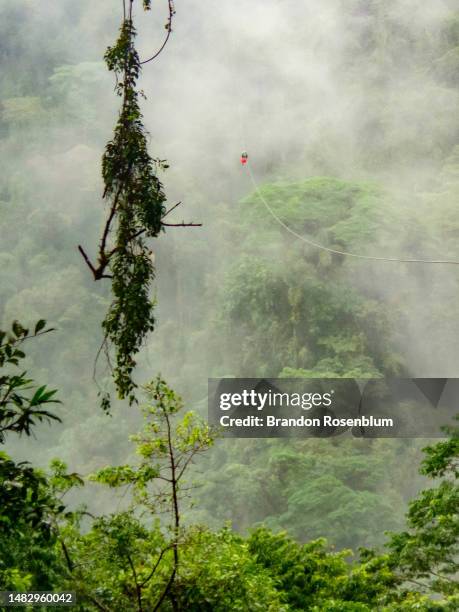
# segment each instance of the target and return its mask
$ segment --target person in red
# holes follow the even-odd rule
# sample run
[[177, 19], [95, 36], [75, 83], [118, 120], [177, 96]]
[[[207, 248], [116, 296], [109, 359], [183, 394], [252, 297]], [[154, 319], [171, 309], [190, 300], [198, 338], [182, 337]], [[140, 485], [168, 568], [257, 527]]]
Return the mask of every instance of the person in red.
[[242, 165], [244, 165], [246, 164], [248, 159], [248, 155], [246, 151], [243, 151], [241, 155], [241, 160], [240, 160]]

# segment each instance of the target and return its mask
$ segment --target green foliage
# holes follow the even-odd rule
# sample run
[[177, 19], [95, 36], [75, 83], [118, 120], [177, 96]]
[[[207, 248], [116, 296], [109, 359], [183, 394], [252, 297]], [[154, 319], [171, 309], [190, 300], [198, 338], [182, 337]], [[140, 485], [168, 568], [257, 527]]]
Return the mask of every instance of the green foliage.
[[0, 480], [2, 485], [0, 490], [1, 514], [0, 530], [3, 538], [15, 530], [20, 531], [19, 526], [21, 522], [29, 525], [36, 532], [37, 538], [49, 539], [51, 526], [47, 519], [52, 507], [52, 500], [47, 489], [47, 481], [44, 475], [30, 467], [27, 462], [14, 463], [6, 453], [0, 452]]
[[[380, 188], [373, 184], [344, 181], [329, 177], [315, 177], [299, 183], [278, 183], [263, 185], [262, 190], [263, 195], [277, 215], [299, 233], [314, 235], [318, 230], [325, 231], [331, 245], [344, 244], [348, 246], [365, 243], [373, 238], [375, 232], [387, 229], [396, 216], [396, 209], [390, 205]], [[264, 218], [264, 224], [272, 223], [257, 195], [253, 194], [242, 201], [241, 205], [248, 211], [246, 216], [248, 223], [259, 222]]]
[[411, 502], [407, 516], [408, 530], [397, 534], [393, 534], [389, 544], [393, 556], [403, 579], [412, 582], [424, 592], [441, 594], [447, 602], [459, 604], [459, 584], [457, 577], [459, 566], [459, 485], [458, 481], [459, 443], [459, 427], [448, 429], [450, 437], [448, 441], [438, 443], [425, 449], [426, 457], [422, 465], [422, 472], [432, 478], [443, 478], [438, 486], [421, 492], [417, 499]]
[[351, 554], [350, 550], [337, 553], [329, 551], [325, 540], [316, 540], [303, 545], [298, 544], [284, 533], [274, 534], [261, 527], [253, 533], [248, 541], [250, 550], [257, 560], [276, 580], [278, 587], [293, 610], [360, 610], [364, 611], [378, 609], [383, 602], [394, 596], [394, 591], [397, 581], [390, 567], [387, 556], [375, 557], [359, 565], [354, 560], [351, 564], [346, 560]]
[[[61, 500], [61, 495], [71, 488], [83, 484], [78, 474], [67, 474], [65, 464], [55, 460], [52, 465], [53, 475], [49, 477], [26, 461], [16, 462], [5, 452], [0, 452], [0, 549], [2, 553], [0, 560], [0, 588], [5, 590], [28, 589], [52, 589], [60, 573], [60, 558], [55, 546], [57, 541], [57, 520], [70, 516]], [[32, 333], [15, 320], [11, 334], [0, 330], [0, 443], [4, 443], [6, 434], [13, 433], [31, 435], [33, 426], [42, 421], [61, 421], [58, 417], [44, 408], [46, 404], [57, 402], [54, 398], [56, 390], [49, 391], [44, 385], [37, 388], [33, 386], [33, 380], [26, 378], [26, 371], [18, 375], [8, 373], [10, 366], [17, 368], [26, 355], [22, 349], [25, 341], [50, 332], [44, 320], [38, 320]]]
[[[177, 610], [176, 584], [180, 583], [182, 575], [182, 548], [187, 548], [188, 535], [182, 528], [182, 503], [189, 487], [185, 487], [185, 475], [195, 457], [209, 448], [214, 442], [208, 425], [193, 412], [187, 412], [180, 421], [176, 418], [183, 407], [182, 401], [159, 376], [155, 381], [145, 387], [149, 403], [144, 407], [145, 425], [141, 433], [131, 437], [140, 460], [138, 465], [109, 466], [100, 470], [90, 478], [95, 481], [113, 487], [126, 487], [132, 491], [132, 501], [129, 514], [115, 515], [97, 521], [88, 537], [82, 539], [83, 553], [86, 559], [91, 553], [85, 552], [88, 542], [97, 563], [97, 569], [89, 569], [91, 577], [97, 576], [100, 569], [99, 558], [108, 558], [118, 569], [116, 585], [99, 575], [99, 584], [112, 585], [107, 596], [124, 609], [130, 609], [121, 597], [121, 593], [135, 594], [139, 609], [157, 609], [169, 600]], [[85, 591], [100, 598], [103, 594], [80, 570], [73, 579], [85, 584]], [[154, 528], [142, 536], [138, 533], [142, 528], [135, 515], [150, 514], [149, 522], [153, 521]], [[162, 531], [153, 518], [166, 513], [171, 517], [161, 523]]]
[[332, 376], [351, 376], [358, 374], [367, 377], [400, 372], [400, 361], [386, 346], [389, 325], [386, 314], [377, 301], [354, 291], [339, 281], [325, 280], [306, 262], [296, 259], [293, 252], [287, 266], [267, 261], [257, 254], [241, 257], [228, 272], [222, 288], [220, 324], [227, 332], [227, 369], [235, 373], [248, 372], [253, 376], [276, 376], [286, 367], [314, 371], [318, 377], [325, 372]]
[[[14, 68], [0, 73], [2, 98], [0, 113], [2, 282], [0, 287], [4, 321], [16, 316], [28, 321], [43, 314], [64, 332], [46, 353], [28, 355], [43, 379], [56, 380], [67, 402], [66, 429], [34, 451], [42, 458], [59, 447], [89, 471], [111, 462], [121, 465], [100, 470], [101, 480], [114, 487], [147, 492], [155, 519], [139, 521], [132, 511], [106, 516], [79, 528], [61, 512], [58, 519], [76, 566], [71, 575], [58, 542], [44, 537], [54, 502], [51, 494], [80, 482], [59, 464], [51, 477], [2, 455], [4, 515], [11, 529], [16, 512], [21, 533], [0, 541], [2, 586], [15, 589], [75, 587], [84, 595], [80, 610], [98, 610], [97, 601], [112, 610], [138, 610], [135, 578], [126, 551], [142, 581], [148, 578], [171, 534], [156, 524], [158, 479], [164, 445], [134, 465], [126, 463], [123, 434], [134, 426], [130, 416], [108, 421], [94, 411], [90, 384], [79, 384], [92, 376], [86, 357], [95, 353], [100, 310], [107, 307], [108, 292], [102, 294], [78, 271], [73, 250], [75, 231], [96, 243], [99, 220], [93, 205], [94, 186], [81, 177], [100, 147], [111, 114], [95, 50], [85, 34], [111, 18], [99, 4], [61, 0], [56, 18], [50, 21], [46, 12], [6, 1], [0, 24], [0, 50]], [[276, 529], [291, 529], [304, 546], [273, 533], [247, 539], [230, 531], [180, 530], [181, 570], [174, 586], [175, 601], [198, 610], [243, 608], [284, 609], [307, 602], [316, 611], [409, 610], [457, 610], [450, 583], [454, 566], [456, 439], [428, 448], [424, 472], [446, 481], [418, 498], [410, 525], [394, 544], [394, 558], [365, 557], [360, 566], [306, 540], [324, 534], [337, 546], [380, 545], [383, 529], [398, 529], [406, 499], [416, 495], [420, 480], [416, 479], [417, 445], [406, 441], [288, 441], [241, 441], [217, 444], [205, 465], [206, 481], [196, 513], [207, 522], [229, 519], [242, 531], [261, 521]], [[183, 170], [173, 179], [198, 205], [210, 229], [205, 241], [180, 237], [180, 248], [159, 242], [157, 255], [166, 274], [159, 281], [161, 316], [151, 365], [173, 377], [192, 399], [201, 399], [207, 371], [245, 375], [326, 376], [379, 376], [404, 372], [398, 346], [413, 346], [412, 325], [418, 323], [423, 343], [431, 355], [449, 357], [444, 337], [453, 338], [457, 314], [455, 278], [416, 269], [371, 267], [314, 251], [295, 242], [275, 226], [254, 196], [240, 207], [215, 200], [214, 182], [227, 197], [226, 164], [221, 175], [212, 174], [212, 187]], [[302, 157], [271, 167], [274, 173], [301, 180], [267, 181], [263, 192], [278, 213], [295, 228], [330, 245], [353, 247], [363, 252], [454, 254], [459, 234], [457, 215], [458, 178], [457, 139], [457, 18], [426, 20], [422, 32], [410, 13], [413, 2], [351, 0], [341, 4], [348, 35], [330, 74], [330, 84], [354, 102], [339, 124], [318, 125], [313, 112]], [[146, 609], [153, 608], [174, 567], [173, 550], [167, 548], [156, 574], [143, 588]], [[327, 178], [302, 180], [305, 175], [363, 176], [368, 171], [395, 192], [389, 196], [373, 183]], [[399, 596], [387, 592], [399, 578], [425, 583], [427, 596], [404, 592], [415, 583], [404, 582]], [[79, 146], [81, 163], [70, 157], [71, 171], [60, 165], [73, 145]], [[36, 517], [42, 505], [44, 530], [34, 529], [22, 518]], [[36, 389], [17, 389], [26, 406]], [[135, 283], [150, 272], [130, 267]], [[400, 561], [400, 576], [387, 574]], [[325, 56], [334, 57], [328, 36]], [[438, 600], [430, 597], [433, 588], [443, 593]], [[132, 338], [125, 338], [124, 347], [136, 346]], [[256, 170], [264, 171], [259, 153]], [[99, 508], [103, 502], [89, 491]]]
[[55, 398], [56, 390], [50, 390], [44, 385], [36, 389], [32, 386], [33, 381], [27, 378], [27, 372], [23, 371], [19, 374], [13, 374], [7, 373], [7, 366], [19, 367], [20, 361], [26, 358], [21, 346], [25, 341], [51, 331], [51, 329], [45, 329], [47, 323], [43, 320], [39, 320], [32, 332], [22, 326], [19, 322], [15, 321], [12, 326], [12, 333], [0, 330], [0, 443], [4, 442], [5, 436], [8, 432], [23, 433], [31, 436], [31, 429], [37, 422], [48, 421], [61, 421], [58, 417], [44, 407], [48, 404], [59, 402]]
[[[297, 540], [314, 539], [324, 534], [334, 535], [335, 540], [339, 546], [354, 547], [356, 542], [371, 542], [375, 518], [387, 527], [395, 523], [391, 503], [377, 491], [356, 489], [343, 481], [341, 475], [336, 476], [332, 473], [327, 473], [317, 478], [308, 480], [288, 497], [288, 510], [271, 522], [288, 527], [289, 531]], [[348, 466], [349, 474], [353, 474], [352, 467]], [[356, 460], [356, 468], [361, 467]], [[357, 471], [354, 475], [357, 481]]]
[[143, 506], [153, 511], [166, 510], [175, 516], [177, 512], [176, 504], [181, 496], [182, 482], [187, 469], [195, 457], [212, 446], [213, 438], [209, 427], [205, 421], [192, 411], [186, 412], [178, 422], [176, 416], [183, 408], [182, 399], [159, 377], [145, 388], [149, 402], [143, 408], [145, 423], [143, 430], [130, 438], [136, 445], [136, 453], [140, 459], [138, 466], [127, 465], [103, 468], [91, 477], [94, 481], [113, 487], [130, 486], [134, 494], [136, 507]]
[[[195, 512], [196, 519], [220, 526], [222, 520], [229, 520], [237, 530], [245, 531], [255, 524], [264, 524], [275, 531], [284, 530], [301, 543], [324, 536], [339, 549], [381, 546], [384, 542], [384, 530], [400, 529], [403, 525], [403, 512], [404, 500], [400, 493], [411, 463], [417, 460], [414, 444], [410, 452], [399, 443], [396, 448], [386, 441], [347, 440], [334, 438], [326, 440], [251, 440], [250, 446], [243, 440], [220, 441], [217, 445], [215, 454], [206, 473], [206, 484], [198, 491], [201, 509]], [[391, 474], [390, 482], [384, 479], [388, 470]], [[414, 492], [418, 483], [412, 483]]]
[[[109, 203], [110, 211], [102, 239], [99, 257], [101, 275], [109, 262], [112, 279], [113, 300], [103, 324], [107, 340], [116, 347], [116, 365], [114, 369], [114, 380], [120, 399], [128, 398], [131, 404], [135, 399], [134, 392], [136, 385], [132, 379], [132, 373], [135, 366], [134, 356], [139, 350], [146, 336], [154, 327], [153, 303], [149, 294], [154, 275], [154, 269], [149, 248], [145, 245], [145, 239], [157, 236], [162, 228], [161, 220], [165, 212], [165, 196], [156, 173], [156, 166], [165, 166], [159, 161], [154, 161], [148, 153], [147, 138], [139, 105], [139, 93], [137, 86], [141, 65], [134, 43], [136, 32], [131, 18], [124, 20], [116, 44], [108, 49], [105, 55], [108, 69], [116, 75], [117, 80], [116, 91], [123, 101], [112, 141], [107, 144], [103, 158], [102, 171], [105, 187], [104, 196]], [[106, 248], [107, 237], [112, 222], [117, 224], [112, 248]]]
[[67, 474], [65, 464], [58, 461], [52, 463], [52, 476], [47, 476], [41, 471], [34, 468], [27, 462], [14, 462], [6, 453], [0, 452], [0, 548], [2, 552], [0, 560], [0, 585], [2, 589], [17, 590], [26, 583], [26, 589], [49, 590], [58, 587], [62, 579], [63, 566], [60, 549], [58, 522], [73, 520], [74, 514], [67, 510], [62, 500], [62, 495], [73, 487], [82, 485], [82, 479], [76, 474]]
[[229, 529], [223, 529], [215, 533], [203, 528], [190, 530], [184, 550], [181, 576], [175, 587], [175, 591], [179, 608], [193, 612], [224, 612], [228, 610], [243, 612], [247, 610], [277, 612], [286, 612], [290, 609], [278, 587], [278, 577], [271, 575], [258, 561], [247, 541]]
[[[96, 609], [102, 605], [108, 610], [137, 610], [137, 586], [143, 584], [140, 590], [142, 599], [153, 575], [152, 571], [165, 546], [164, 539], [159, 528], [154, 524], [150, 529], [129, 512], [120, 512], [95, 519], [89, 531], [84, 534], [75, 526], [70, 525], [61, 531], [67, 543], [68, 556], [72, 561], [72, 569], [68, 578], [68, 588], [77, 589], [85, 611]], [[155, 587], [150, 590], [151, 598], [148, 603], [152, 603], [154, 595], [159, 596], [160, 590], [161, 578], [166, 579], [166, 573], [161, 566], [156, 577]]]
[[[79, 587], [80, 598], [85, 601], [86, 609], [95, 610], [94, 602], [110, 610], [154, 610], [164, 585], [173, 567], [173, 556], [157, 523], [146, 525], [129, 513], [120, 513], [101, 518], [94, 522], [90, 532], [84, 535], [68, 533], [71, 542], [69, 549], [72, 558], [77, 560], [74, 579]], [[179, 577], [171, 588], [170, 597], [161, 605], [160, 610], [221, 611], [270, 610], [278, 612], [289, 609], [282, 604], [274, 579], [255, 560], [243, 538], [229, 530], [213, 533], [203, 528], [190, 528], [181, 544], [181, 568]], [[79, 559], [85, 559], [84, 567], [78, 564]]]

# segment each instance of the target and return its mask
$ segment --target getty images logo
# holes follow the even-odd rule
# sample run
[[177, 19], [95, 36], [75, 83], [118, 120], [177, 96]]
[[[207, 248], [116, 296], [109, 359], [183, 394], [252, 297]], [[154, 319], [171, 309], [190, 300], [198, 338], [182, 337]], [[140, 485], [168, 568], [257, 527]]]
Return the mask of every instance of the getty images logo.
[[239, 407], [254, 408], [260, 411], [268, 407], [299, 407], [305, 410], [321, 407], [329, 407], [332, 405], [334, 390], [328, 392], [322, 393], [317, 392], [313, 393], [282, 392], [270, 390], [262, 392], [253, 390], [246, 390], [236, 393], [221, 393], [219, 405], [220, 410], [224, 411]]

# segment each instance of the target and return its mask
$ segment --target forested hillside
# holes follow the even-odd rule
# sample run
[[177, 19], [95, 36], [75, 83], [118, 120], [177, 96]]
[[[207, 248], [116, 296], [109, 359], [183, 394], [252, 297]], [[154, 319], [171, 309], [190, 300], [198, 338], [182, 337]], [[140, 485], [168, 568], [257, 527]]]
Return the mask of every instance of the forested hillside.
[[[111, 373], [103, 354], [96, 359], [103, 337], [101, 326], [112, 298], [110, 283], [94, 281], [76, 246], [82, 243], [94, 259], [104, 222], [101, 156], [118, 114], [115, 84], [103, 61], [106, 46], [113, 44], [122, 18], [121, 2], [60, 1], [49, 6], [27, 0], [0, 1], [0, 327], [7, 332], [15, 319], [31, 330], [42, 318], [53, 331], [25, 341], [21, 332], [0, 339], [0, 365], [10, 377], [17, 366], [5, 346], [17, 347], [19, 370], [38, 387], [57, 390], [50, 409], [62, 422], [35, 421], [30, 438], [0, 411], [0, 479], [0, 588], [19, 590], [75, 590], [82, 593], [81, 610], [457, 610], [457, 430], [443, 443], [409, 439], [218, 439], [205, 425], [208, 377], [458, 377], [459, 319], [459, 267], [362, 260], [322, 251], [292, 237], [269, 213], [237, 159], [245, 148], [261, 194], [278, 217], [296, 232], [329, 248], [376, 257], [459, 260], [459, 13], [453, 1], [378, 0], [287, 4], [276, 0], [232, 3], [177, 2], [172, 38], [158, 60], [144, 66], [139, 84], [147, 99], [140, 99], [152, 157], [167, 161], [170, 168], [157, 170], [170, 205], [183, 202], [170, 218], [202, 223], [202, 227], [171, 228], [150, 242], [154, 267], [155, 328], [143, 345], [133, 377], [139, 385], [149, 384], [146, 410], [114, 399], [109, 416], [100, 407], [100, 393], [112, 387]], [[175, 428], [174, 450], [187, 462], [187, 483], [199, 482], [170, 519], [160, 519], [175, 495], [156, 471], [173, 456], [153, 436], [166, 436], [170, 418]], [[146, 57], [162, 42], [167, 11], [163, 5], [145, 13], [139, 1], [135, 9], [140, 57]], [[167, 489], [155, 498], [150, 489], [158, 484]], [[0, 410], [8, 411], [9, 394], [0, 399]], [[10, 493], [10, 481], [19, 483], [17, 497]]]

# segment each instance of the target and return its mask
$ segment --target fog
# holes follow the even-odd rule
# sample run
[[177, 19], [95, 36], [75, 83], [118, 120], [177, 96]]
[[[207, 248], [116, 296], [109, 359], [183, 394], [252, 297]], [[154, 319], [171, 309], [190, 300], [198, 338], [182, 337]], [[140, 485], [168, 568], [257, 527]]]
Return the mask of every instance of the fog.
[[[316, 176], [331, 176], [350, 181], [374, 181], [384, 186], [388, 199], [404, 209], [411, 224], [393, 227], [390, 244], [383, 245], [377, 232], [365, 251], [368, 255], [459, 259], [459, 249], [450, 231], [437, 220], [451, 216], [452, 200], [444, 170], [458, 139], [458, 91], [449, 80], [448, 61], [440, 54], [445, 24], [457, 7], [447, 0], [338, 1], [238, 0], [177, 0], [172, 37], [158, 59], [144, 66], [140, 84], [147, 98], [141, 103], [153, 156], [168, 160], [171, 168], [161, 175], [170, 205], [182, 201], [173, 219], [204, 223], [202, 228], [172, 229], [152, 244], [157, 266], [157, 326], [140, 357], [136, 380], [144, 382], [161, 372], [193, 405], [203, 407], [208, 376], [230, 374], [220, 358], [227, 345], [219, 333], [212, 306], [218, 303], [223, 276], [245, 248], [235, 227], [240, 210], [237, 203], [254, 190], [238, 159], [246, 149], [257, 183], [302, 180]], [[118, 104], [112, 75], [107, 74], [103, 59], [105, 48], [115, 40], [122, 15], [120, 0], [52, 0], [45, 2], [0, 0], [0, 17], [12, 25], [2, 47], [1, 113], [8, 126], [0, 145], [5, 190], [23, 202], [17, 225], [3, 230], [5, 262], [1, 311], [3, 327], [15, 318], [30, 322], [43, 316], [57, 327], [56, 339], [33, 348], [30, 363], [34, 377], [62, 390], [64, 425], [56, 427], [53, 439], [44, 444], [45, 429], [36, 440], [14, 445], [13, 452], [22, 457], [33, 453], [40, 464], [57, 454], [86, 473], [108, 459], [123, 459], [129, 451], [126, 438], [137, 424], [137, 416], [116, 402], [111, 420], [99, 413], [93, 371], [95, 354], [102, 338], [99, 326], [109, 299], [109, 286], [94, 284], [75, 246], [82, 243], [93, 256], [104, 220], [100, 159], [116, 118]], [[459, 322], [456, 308], [459, 267], [345, 261], [339, 274], [344, 283], [387, 306], [391, 319], [390, 342], [413, 376], [458, 377], [457, 357]], [[149, 58], [163, 42], [168, 4], [155, 2], [150, 13], [135, 9], [140, 57]], [[104, 388], [109, 377], [102, 359], [97, 368], [98, 383]], [[9, 249], [20, 262], [15, 268], [7, 257]], [[278, 266], [284, 252], [276, 250], [274, 263]], [[434, 216], [439, 234], [430, 236]], [[434, 45], [439, 59], [431, 61]]]

